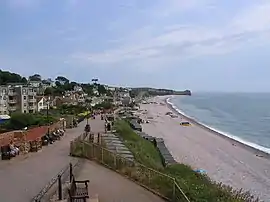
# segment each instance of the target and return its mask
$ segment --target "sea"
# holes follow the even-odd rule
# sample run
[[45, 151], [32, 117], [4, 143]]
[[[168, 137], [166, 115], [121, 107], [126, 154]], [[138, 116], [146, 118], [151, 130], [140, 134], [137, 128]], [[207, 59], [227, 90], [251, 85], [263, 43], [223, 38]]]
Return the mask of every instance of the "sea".
[[192, 96], [174, 96], [167, 101], [179, 112], [219, 133], [223, 135], [270, 154], [270, 93], [193, 93]]

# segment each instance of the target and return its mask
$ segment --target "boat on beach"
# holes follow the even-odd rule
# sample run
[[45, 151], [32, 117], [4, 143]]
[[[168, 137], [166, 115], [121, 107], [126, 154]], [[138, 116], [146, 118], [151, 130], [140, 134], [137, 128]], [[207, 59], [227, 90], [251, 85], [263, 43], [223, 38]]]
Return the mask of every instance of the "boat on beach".
[[184, 122], [180, 122], [180, 125], [183, 126], [190, 126], [192, 125], [188, 122], [186, 121]]

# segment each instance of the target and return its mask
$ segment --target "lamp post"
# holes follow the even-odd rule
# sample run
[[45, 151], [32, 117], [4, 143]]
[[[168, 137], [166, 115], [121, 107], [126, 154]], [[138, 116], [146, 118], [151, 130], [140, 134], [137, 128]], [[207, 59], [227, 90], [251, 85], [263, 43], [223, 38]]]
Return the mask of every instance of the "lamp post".
[[89, 114], [88, 111], [89, 113], [89, 108], [87, 106], [87, 126], [89, 123]]
[[47, 133], [49, 134], [50, 130], [49, 132], [49, 102], [45, 103], [47, 104], [47, 112], [46, 110], [47, 119], [48, 129]]

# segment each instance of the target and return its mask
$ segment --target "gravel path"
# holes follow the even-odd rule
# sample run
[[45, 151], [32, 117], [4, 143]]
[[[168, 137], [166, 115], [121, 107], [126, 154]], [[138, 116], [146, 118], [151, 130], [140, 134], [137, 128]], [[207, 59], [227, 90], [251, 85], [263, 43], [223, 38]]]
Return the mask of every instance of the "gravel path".
[[[74, 158], [68, 156], [69, 154], [69, 145], [71, 140], [78, 136], [83, 132], [86, 122], [87, 121], [83, 121], [77, 128], [68, 129], [65, 136], [58, 142], [56, 142], [52, 145], [45, 147], [40, 151], [36, 153], [30, 153], [26, 155], [17, 157], [9, 161], [0, 161], [0, 177], [1, 181], [0, 196], [0, 201], [7, 202], [28, 202], [62, 169]], [[98, 118], [94, 120], [88, 120], [92, 128], [93, 132], [101, 132], [104, 128], [104, 122]]]
[[117, 173], [97, 164], [97, 163], [90, 161], [86, 160], [77, 178], [79, 180], [83, 180], [90, 179], [89, 187], [89, 191], [90, 197], [98, 194], [99, 202], [164, 202], [164, 200], [143, 188]]

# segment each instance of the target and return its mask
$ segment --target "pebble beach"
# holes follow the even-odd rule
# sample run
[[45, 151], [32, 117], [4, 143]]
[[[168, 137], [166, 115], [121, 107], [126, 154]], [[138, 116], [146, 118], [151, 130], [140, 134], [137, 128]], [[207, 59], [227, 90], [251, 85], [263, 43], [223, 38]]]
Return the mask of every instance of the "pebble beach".
[[[140, 109], [145, 112], [140, 115], [143, 120], [148, 120], [149, 123], [142, 124], [144, 132], [151, 136], [163, 138], [167, 147], [177, 162], [189, 165], [194, 169], [203, 169], [212, 180], [226, 184], [238, 189], [243, 189], [250, 192], [264, 201], [270, 201], [270, 159], [269, 155], [224, 136], [208, 129], [178, 113], [169, 106], [166, 102], [167, 97], [165, 96], [151, 98], [152, 104], [141, 104]], [[191, 126], [181, 126], [180, 123], [186, 121], [190, 122]], [[175, 117], [165, 114], [168, 112], [175, 113]]]

